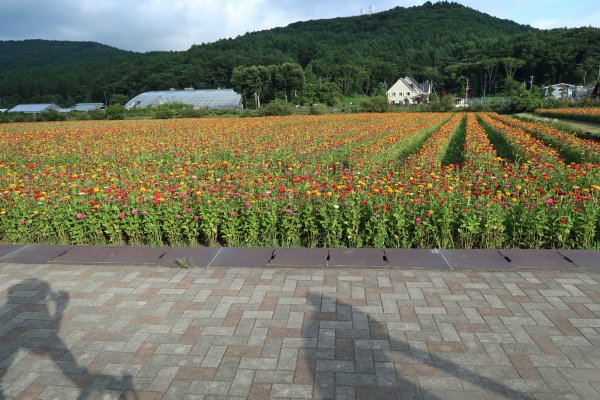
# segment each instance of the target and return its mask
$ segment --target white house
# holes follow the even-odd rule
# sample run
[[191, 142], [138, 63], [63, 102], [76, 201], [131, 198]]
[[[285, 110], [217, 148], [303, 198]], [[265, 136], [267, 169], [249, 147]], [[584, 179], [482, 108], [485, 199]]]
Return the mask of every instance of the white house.
[[408, 104], [416, 104], [429, 101], [429, 96], [432, 90], [432, 84], [429, 82], [425, 82], [420, 84], [414, 79], [410, 77], [403, 78], [400, 78], [387, 92], [387, 96], [389, 104], [399, 104], [403, 105]]

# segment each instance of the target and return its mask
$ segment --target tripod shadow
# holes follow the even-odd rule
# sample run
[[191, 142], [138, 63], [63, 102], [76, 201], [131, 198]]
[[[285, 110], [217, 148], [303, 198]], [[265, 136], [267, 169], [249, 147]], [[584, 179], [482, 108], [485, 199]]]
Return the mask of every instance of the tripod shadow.
[[[61, 370], [62, 374], [80, 389], [79, 399], [88, 399], [94, 392], [121, 391], [123, 398], [137, 398], [131, 375], [125, 373], [120, 379], [109, 375], [93, 373], [84, 367], [80, 366], [59, 335], [62, 319], [69, 301], [69, 294], [64, 291], [56, 292], [52, 291], [48, 283], [40, 279], [35, 278], [25, 280], [9, 288], [7, 302], [0, 310], [0, 346], [2, 350], [0, 354], [4, 357], [0, 363], [0, 383], [14, 362], [20, 350], [41, 357], [49, 358]], [[0, 400], [5, 400], [5, 395], [3, 389], [0, 385]], [[43, 337], [39, 337], [38, 332], [43, 332]], [[55, 312], [50, 312], [53, 307]]]
[[[305, 321], [302, 333], [304, 345], [299, 364], [311, 374], [309, 380], [303, 383], [312, 383], [314, 387], [314, 398], [345, 398], [374, 400], [381, 399], [415, 399], [444, 400], [433, 393], [429, 392], [421, 387], [418, 376], [437, 376], [444, 375], [460, 386], [461, 381], [471, 386], [476, 386], [487, 392], [490, 397], [525, 400], [534, 400], [533, 397], [510, 388], [502, 384], [425, 350], [421, 350], [402, 341], [389, 337], [386, 325], [373, 319], [366, 313], [351, 305], [311, 292], [308, 298], [308, 303], [313, 309], [312, 314]], [[450, 386], [446, 390], [454, 390]]]

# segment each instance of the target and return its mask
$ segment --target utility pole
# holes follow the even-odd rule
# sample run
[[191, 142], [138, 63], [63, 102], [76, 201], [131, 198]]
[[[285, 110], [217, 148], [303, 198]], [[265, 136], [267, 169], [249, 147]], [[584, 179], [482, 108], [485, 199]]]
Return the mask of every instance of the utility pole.
[[487, 78], [487, 74], [484, 74], [484, 83], [483, 94], [483, 98], [487, 97], [486, 96], [486, 92]]
[[532, 74], [530, 77], [530, 92], [532, 91], [533, 81], [534, 81], [534, 77]]

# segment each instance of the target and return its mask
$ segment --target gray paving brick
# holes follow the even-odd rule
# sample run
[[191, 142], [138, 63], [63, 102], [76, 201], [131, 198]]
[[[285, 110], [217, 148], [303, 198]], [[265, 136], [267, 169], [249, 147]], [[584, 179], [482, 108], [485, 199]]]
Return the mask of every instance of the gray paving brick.
[[310, 399], [312, 396], [312, 385], [303, 385], [281, 384], [277, 383], [272, 386], [271, 397], [294, 398], [305, 398]]
[[126, 377], [138, 393], [168, 399], [244, 399], [260, 389], [274, 398], [385, 398], [396, 389], [404, 398], [459, 399], [496, 399], [490, 384], [518, 399], [596, 399], [600, 388], [600, 307], [594, 294], [600, 293], [599, 272], [550, 272], [542, 270], [517, 272], [349, 270], [203, 269], [184, 271], [167, 268], [114, 267], [60, 266], [0, 264], [0, 289], [5, 291], [31, 277], [48, 281], [54, 293], [64, 289], [71, 295], [60, 325], [52, 324], [53, 317], [42, 308], [48, 300], [34, 290], [18, 290], [8, 305], [0, 296], [0, 367], [7, 368], [1, 381], [4, 396], [15, 398], [29, 390], [38, 390], [38, 397], [77, 398], [83, 389], [72, 378], [88, 366], [94, 392], [90, 398], [120, 398]]
[[230, 383], [228, 382], [202, 381], [193, 381], [188, 389], [189, 394], [194, 394], [211, 395], [209, 394], [223, 395], [223, 396], [227, 395], [229, 390]]
[[201, 365], [203, 367], [209, 368], [212, 367], [218, 367], [221, 361], [226, 350], [226, 346], [211, 346], [206, 355]]
[[277, 365], [277, 358], [262, 358], [242, 357], [241, 362], [240, 360], [239, 368], [246, 369], [256, 369], [271, 370], [275, 370]]

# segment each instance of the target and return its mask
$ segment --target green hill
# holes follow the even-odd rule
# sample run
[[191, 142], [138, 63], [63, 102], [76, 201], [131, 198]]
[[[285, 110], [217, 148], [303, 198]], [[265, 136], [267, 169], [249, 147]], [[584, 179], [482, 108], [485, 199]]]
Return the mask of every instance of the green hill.
[[[233, 68], [240, 66], [298, 63], [302, 68], [307, 80], [306, 92], [314, 91], [327, 81], [345, 95], [369, 95], [380, 91], [400, 77], [409, 75], [421, 80], [433, 80], [438, 91], [459, 92], [468, 78], [472, 94], [498, 94], [504, 90], [507, 74], [520, 83], [534, 75], [535, 84], [590, 82], [600, 54], [600, 29], [594, 28], [539, 30], [507, 20], [502, 20], [455, 3], [443, 2], [407, 8], [399, 7], [371, 15], [300, 22], [287, 26], [194, 46], [183, 52], [130, 53], [116, 59], [111, 55], [93, 60], [65, 54], [66, 59], [79, 61], [71, 64], [46, 63], [37, 65], [26, 58], [13, 64], [13, 70], [0, 76], [0, 97], [7, 104], [28, 101], [51, 101], [62, 104], [77, 101], [100, 101], [115, 94], [132, 96], [143, 91], [192, 86], [196, 88], [230, 87]], [[308, 100], [311, 94], [303, 93]]]
[[19, 70], [37, 67], [51, 66], [90, 61], [94, 61], [126, 55], [131, 53], [98, 43], [92, 42], [82, 42], [56, 41], [33, 39], [35, 40], [11, 41], [0, 41], [0, 72], [5, 72], [11, 70]]

